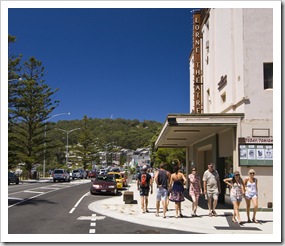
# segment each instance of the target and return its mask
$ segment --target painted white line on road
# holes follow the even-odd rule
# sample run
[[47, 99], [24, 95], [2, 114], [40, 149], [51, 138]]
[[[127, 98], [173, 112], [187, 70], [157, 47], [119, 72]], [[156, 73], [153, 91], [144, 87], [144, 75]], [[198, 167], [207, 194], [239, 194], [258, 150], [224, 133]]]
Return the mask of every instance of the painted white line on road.
[[25, 199], [13, 197], [8, 197], [8, 201], [9, 199], [12, 200], [17, 200], [21, 201]]
[[59, 188], [54, 187], [56, 188], [52, 187], [39, 187], [39, 189], [46, 189], [59, 190]]
[[96, 225], [96, 223], [92, 222], [94, 223], [90, 223], [91, 228], [92, 227], [95, 227]]
[[45, 192], [34, 191], [28, 190], [23, 191], [26, 193], [34, 193], [41, 194]]
[[82, 200], [82, 199], [86, 196], [91, 192], [87, 192], [86, 194], [81, 197], [75, 205], [70, 211], [69, 213], [73, 213], [73, 212]]
[[92, 232], [93, 234], [96, 233], [96, 229], [90, 229], [89, 231], [90, 235]]

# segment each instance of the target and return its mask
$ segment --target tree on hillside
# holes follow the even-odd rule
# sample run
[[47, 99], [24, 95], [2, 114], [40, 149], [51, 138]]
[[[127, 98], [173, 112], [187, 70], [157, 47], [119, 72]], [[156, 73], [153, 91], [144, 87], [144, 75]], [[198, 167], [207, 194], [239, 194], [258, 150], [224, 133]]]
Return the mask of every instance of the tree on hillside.
[[85, 115], [83, 119], [82, 125], [80, 133], [78, 140], [79, 144], [74, 147], [73, 149], [76, 154], [76, 156], [80, 156], [81, 158], [80, 165], [81, 163], [84, 170], [92, 168], [91, 164], [95, 157], [94, 153], [95, 155], [94, 143], [92, 135], [90, 130], [88, 126], [88, 121], [89, 121], [86, 115]]
[[33, 56], [27, 61], [25, 62], [19, 72], [19, 76], [23, 79], [15, 82], [15, 90], [9, 97], [9, 114], [11, 118], [9, 121], [9, 149], [13, 151], [19, 161], [25, 165], [25, 169], [30, 173], [34, 164], [42, 163], [44, 157], [45, 141], [45, 135], [44, 135], [46, 120], [51, 112], [57, 107], [59, 102], [57, 100], [53, 101], [51, 98], [57, 90], [53, 91], [51, 89], [45, 82], [43, 79], [44, 73], [44, 68], [41, 61], [36, 60]]

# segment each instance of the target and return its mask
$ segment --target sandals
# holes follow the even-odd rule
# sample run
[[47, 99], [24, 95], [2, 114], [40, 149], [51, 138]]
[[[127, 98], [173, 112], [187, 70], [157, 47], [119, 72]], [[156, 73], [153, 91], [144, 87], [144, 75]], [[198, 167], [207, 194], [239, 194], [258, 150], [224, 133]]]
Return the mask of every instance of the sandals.
[[232, 218], [232, 222], [237, 223], [237, 220], [234, 218]]
[[259, 221], [255, 219], [252, 219], [252, 223], [253, 222], [257, 224], [259, 223]]
[[159, 214], [157, 213], [154, 215], [157, 217], [159, 217]]

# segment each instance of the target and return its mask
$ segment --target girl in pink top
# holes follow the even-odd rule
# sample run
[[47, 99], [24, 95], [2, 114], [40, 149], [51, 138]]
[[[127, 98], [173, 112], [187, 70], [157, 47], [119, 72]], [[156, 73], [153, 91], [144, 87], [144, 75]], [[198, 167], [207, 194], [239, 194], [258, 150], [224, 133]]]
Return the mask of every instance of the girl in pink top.
[[200, 177], [196, 174], [196, 169], [194, 166], [192, 169], [192, 172], [188, 177], [190, 181], [189, 194], [191, 196], [192, 200], [192, 217], [197, 217], [197, 215], [196, 213], [198, 205], [199, 197], [203, 192], [201, 186], [201, 181]]

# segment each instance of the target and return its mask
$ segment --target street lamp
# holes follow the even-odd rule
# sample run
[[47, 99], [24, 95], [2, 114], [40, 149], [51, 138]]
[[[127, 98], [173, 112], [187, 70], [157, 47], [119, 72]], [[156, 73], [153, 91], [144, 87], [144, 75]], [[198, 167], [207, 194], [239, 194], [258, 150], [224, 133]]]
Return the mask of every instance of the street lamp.
[[68, 137], [70, 133], [76, 130], [80, 130], [82, 128], [77, 128], [67, 131], [69, 130], [65, 130], [58, 128], [54, 128], [57, 130], [59, 130], [65, 133], [66, 133], [67, 137], [66, 150], [66, 166], [68, 163]]
[[46, 162], [45, 158], [46, 146], [46, 132], [47, 124], [46, 126], [47, 121], [55, 117], [67, 114], [70, 115], [69, 111], [68, 113], [61, 113], [53, 115], [47, 119], [46, 118], [45, 123], [44, 138], [44, 154], [43, 169], [43, 177], [45, 177], [45, 168]]
[[11, 82], [15, 80], [20, 81], [22, 81], [22, 78], [17, 78], [19, 79], [11, 79], [7, 81], [10, 82]]

